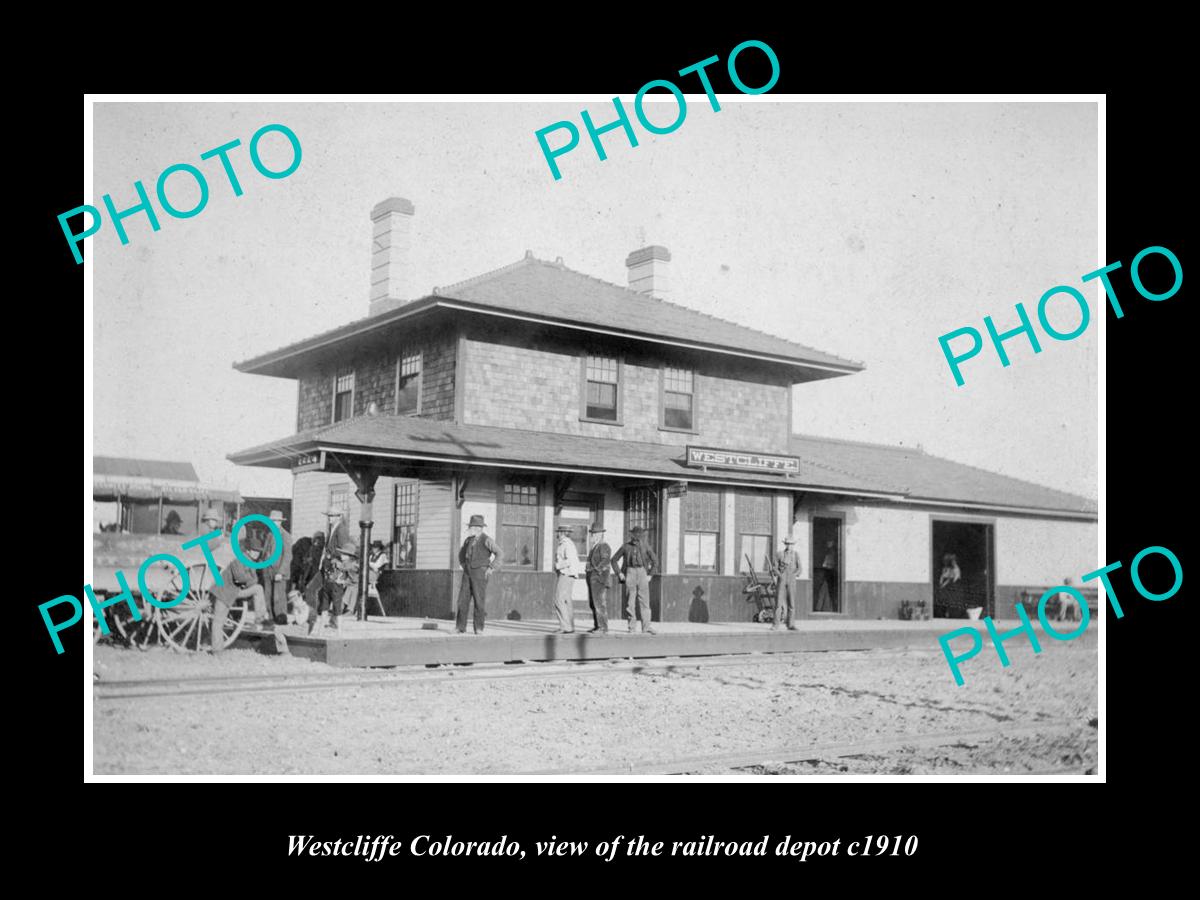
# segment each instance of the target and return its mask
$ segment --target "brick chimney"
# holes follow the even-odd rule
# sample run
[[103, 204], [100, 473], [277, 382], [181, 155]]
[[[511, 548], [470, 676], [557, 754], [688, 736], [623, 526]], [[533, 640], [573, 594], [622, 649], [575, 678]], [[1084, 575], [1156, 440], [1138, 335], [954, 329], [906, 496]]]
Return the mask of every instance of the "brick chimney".
[[667, 248], [655, 244], [631, 252], [626, 259], [626, 265], [628, 269], [628, 283], [631, 290], [661, 299], [669, 299], [670, 293], [668, 270], [671, 257]]
[[371, 213], [373, 231], [369, 315], [376, 315], [395, 308], [412, 299], [410, 295], [409, 250], [411, 234], [411, 223], [415, 210], [413, 204], [407, 199], [394, 197], [383, 201], [375, 206]]

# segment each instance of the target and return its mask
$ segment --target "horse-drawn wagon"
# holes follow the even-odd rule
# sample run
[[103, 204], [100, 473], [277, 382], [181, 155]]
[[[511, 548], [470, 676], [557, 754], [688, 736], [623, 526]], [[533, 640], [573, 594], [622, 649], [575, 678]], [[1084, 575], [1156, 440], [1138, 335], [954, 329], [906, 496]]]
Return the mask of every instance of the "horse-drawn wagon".
[[[94, 539], [92, 590], [100, 602], [110, 599], [124, 592], [116, 573], [123, 573], [140, 618], [136, 619], [128, 603], [117, 602], [103, 610], [110, 637], [129, 646], [143, 648], [160, 642], [180, 651], [198, 651], [212, 646], [213, 608], [215, 580], [199, 545], [185, 550], [180, 546], [190, 538], [186, 535], [137, 535], [114, 533], [96, 533]], [[223, 648], [232, 644], [241, 631], [249, 613], [249, 608], [240, 602], [231, 607], [222, 627], [222, 637], [216, 646]], [[159, 560], [148, 566], [139, 581], [138, 573], [144, 562], [155, 554], [169, 554], [185, 563], [186, 579], [172, 563]], [[142, 583], [159, 604], [170, 604], [165, 608], [155, 605], [142, 593]], [[96, 621], [93, 636], [99, 639], [103, 634]], [[216, 558], [217, 567], [223, 567], [228, 560]]]

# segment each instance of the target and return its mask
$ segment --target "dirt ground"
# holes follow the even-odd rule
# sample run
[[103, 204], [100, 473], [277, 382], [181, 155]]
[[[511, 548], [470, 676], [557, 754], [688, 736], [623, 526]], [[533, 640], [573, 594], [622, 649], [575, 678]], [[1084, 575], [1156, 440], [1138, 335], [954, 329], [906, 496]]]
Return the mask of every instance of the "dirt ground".
[[[786, 661], [703, 668], [684, 662], [668, 671], [459, 681], [394, 682], [317, 692], [106, 699], [94, 700], [94, 762], [96, 774], [497, 774], [552, 770], [580, 771], [706, 755], [1026, 724], [1066, 722], [1069, 728], [991, 737], [929, 748], [909, 747], [861, 756], [791, 764], [769, 761], [740, 773], [1016, 774], [1053, 769], [1093, 772], [1097, 763], [1097, 652], [1094, 632], [1069, 643], [1044, 642], [1039, 656], [1024, 643], [1008, 648], [1012, 665], [1002, 668], [990, 647], [963, 667], [965, 686], [957, 687], [939, 650], [789, 653]], [[228, 651], [220, 657], [183, 655], [160, 649], [141, 652], [102, 645], [95, 648], [96, 683], [133, 679], [243, 675], [348, 676], [348, 671], [285, 656], [272, 658], [249, 650]], [[731, 770], [711, 765], [695, 772], [718, 775]], [[363, 677], [388, 676], [375, 669]]]

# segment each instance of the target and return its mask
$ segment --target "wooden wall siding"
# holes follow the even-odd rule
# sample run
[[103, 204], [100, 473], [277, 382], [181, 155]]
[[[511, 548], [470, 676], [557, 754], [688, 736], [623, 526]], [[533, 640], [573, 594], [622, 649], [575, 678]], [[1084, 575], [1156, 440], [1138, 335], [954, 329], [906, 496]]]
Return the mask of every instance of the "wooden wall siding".
[[[487, 618], [492, 619], [504, 619], [513, 610], [519, 613], [522, 620], [554, 620], [554, 595], [556, 576], [553, 572], [513, 571], [500, 570], [490, 578], [487, 593]], [[454, 607], [456, 612], [458, 593], [463, 575], [460, 568], [453, 573]]]
[[740, 576], [667, 575], [657, 579], [659, 595], [657, 604], [651, 602], [655, 621], [726, 622], [751, 622], [758, 607], [753, 603], [747, 602], [743, 593], [744, 578]]
[[449, 571], [444, 569], [439, 571], [429, 570], [396, 570], [380, 573], [379, 590], [386, 614], [390, 616], [425, 617], [444, 619], [453, 617], [451, 584], [453, 580]]

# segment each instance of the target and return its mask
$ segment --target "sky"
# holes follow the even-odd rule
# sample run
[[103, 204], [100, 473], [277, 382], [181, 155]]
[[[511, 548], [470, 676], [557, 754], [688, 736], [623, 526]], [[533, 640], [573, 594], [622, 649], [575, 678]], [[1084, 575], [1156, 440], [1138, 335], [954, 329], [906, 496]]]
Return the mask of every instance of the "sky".
[[[94, 267], [94, 454], [191, 461], [203, 481], [252, 495], [291, 496], [289, 472], [232, 465], [225, 454], [295, 433], [296, 382], [235, 372], [232, 364], [367, 315], [372, 206], [395, 195], [415, 204], [410, 261], [415, 295], [518, 261], [525, 252], [624, 286], [628, 252], [650, 243], [669, 247], [672, 301], [864, 364], [862, 373], [802, 385], [794, 391], [794, 428], [811, 435], [923, 447], [926, 452], [1088, 497], [1097, 498], [1097, 318], [1103, 308], [1097, 281], [1083, 286], [1081, 276], [1111, 261], [1097, 258], [1097, 115], [1095, 103], [813, 103], [722, 96], [716, 113], [702, 94], [688, 97], [687, 118], [671, 135], [652, 136], [633, 120], [639, 144], [632, 148], [620, 130], [603, 135], [608, 160], [598, 160], [580, 121], [581, 108], [599, 125], [614, 118], [611, 101], [472, 103], [97, 103], [94, 107], [92, 205], [108, 192], [118, 211], [136, 204], [136, 179], [152, 194], [160, 171], [180, 162], [202, 170], [211, 190], [206, 208], [189, 219], [170, 218], [154, 200], [161, 228], [155, 233], [142, 213], [123, 220], [131, 243], [122, 247], [110, 220], [84, 245]], [[991, 316], [1001, 331], [1017, 326], [1016, 302], [1035, 320], [1039, 297], [1056, 285], [1074, 286], [1089, 299], [1093, 321], [1080, 338], [1059, 343], [1039, 332], [1040, 355], [1020, 336], [1005, 343], [1012, 363], [1004, 369], [990, 346], [963, 366], [965, 385], [956, 387], [937, 337]], [[272, 122], [291, 127], [303, 146], [295, 173], [274, 181], [257, 174], [247, 153], [251, 135]], [[559, 120], [572, 120], [582, 133], [580, 146], [557, 160], [563, 177], [554, 181], [533, 134]], [[200, 161], [200, 153], [240, 138], [230, 157], [244, 192], [236, 198], [217, 160]], [[264, 164], [278, 171], [292, 160], [286, 139], [271, 133], [260, 144]], [[188, 210], [200, 196], [189, 176], [177, 173], [167, 182], [170, 202]], [[1074, 305], [1059, 298], [1049, 306], [1050, 322], [1065, 333], [1080, 321]], [[649, 117], [665, 125], [676, 112], [671, 99]]]

